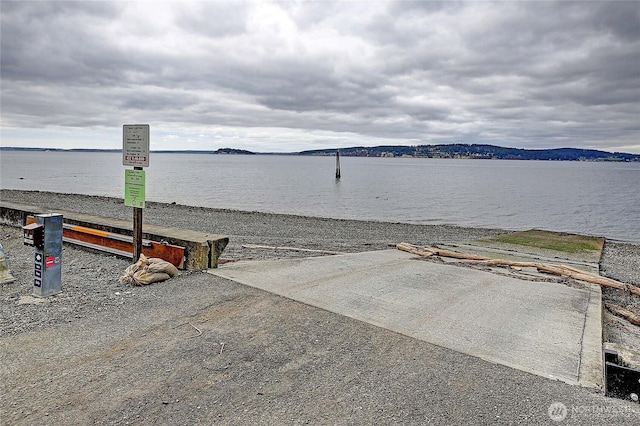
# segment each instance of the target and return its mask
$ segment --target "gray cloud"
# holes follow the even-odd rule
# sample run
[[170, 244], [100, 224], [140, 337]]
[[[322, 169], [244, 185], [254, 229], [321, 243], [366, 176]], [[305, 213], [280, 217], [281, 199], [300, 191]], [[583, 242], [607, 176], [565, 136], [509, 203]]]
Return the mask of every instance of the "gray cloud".
[[266, 2], [2, 2], [1, 72], [2, 127], [13, 135], [45, 128], [69, 128], [89, 134], [93, 129], [118, 128], [124, 122], [152, 122], [171, 138], [158, 140], [166, 148], [182, 135], [197, 133], [216, 144], [225, 144], [220, 135], [236, 135], [227, 145], [246, 137], [241, 143], [258, 150], [289, 151], [334, 141], [343, 145], [388, 143], [481, 143], [536, 148], [571, 146], [640, 152], [640, 4], [636, 2]]

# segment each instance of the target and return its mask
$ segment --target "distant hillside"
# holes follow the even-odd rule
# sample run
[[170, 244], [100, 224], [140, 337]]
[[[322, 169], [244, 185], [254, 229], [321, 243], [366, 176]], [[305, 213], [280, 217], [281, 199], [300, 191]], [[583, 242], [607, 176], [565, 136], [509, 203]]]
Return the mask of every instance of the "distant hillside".
[[224, 154], [245, 155], [255, 155], [255, 153], [250, 151], [238, 149], [228, 148], [221, 148], [214, 152], [216, 154]]
[[[569, 161], [601, 161], [640, 162], [640, 154], [635, 154], [585, 149], [571, 148], [545, 149], [528, 149], [508, 148], [491, 145], [471, 144], [443, 144], [439, 145], [389, 146], [339, 148], [341, 156], [378, 157], [447, 158], [476, 159], [542, 160]], [[337, 149], [331, 149], [309, 150], [296, 153], [258, 153], [241, 149], [227, 148], [222, 148], [215, 151], [181, 150], [161, 150], [152, 152], [172, 154], [211, 154], [234, 155], [289, 155], [332, 156], [336, 154]], [[92, 149], [28, 148], [0, 147], [0, 151], [50, 151], [73, 152], [122, 152], [118, 149]]]
[[[488, 159], [535, 160], [580, 161], [640, 161], [640, 155], [617, 152], [613, 153], [596, 150], [569, 148], [547, 149], [528, 149], [508, 148], [491, 145], [470, 144], [447, 144], [443, 145], [389, 146], [340, 148], [341, 156], [384, 157], [448, 158]], [[300, 155], [335, 155], [336, 149], [324, 149], [320, 150], [312, 150], [300, 152]]]
[[[222, 148], [215, 151], [191, 150], [151, 150], [152, 153], [173, 154], [231, 154], [254, 155], [256, 154], [253, 152], [244, 150], [228, 148]], [[34, 148], [12, 147], [0, 147], [0, 150], [7, 151], [44, 151], [67, 152], [122, 152], [122, 149], [101, 149], [79, 148], [66, 149], [58, 148]]]

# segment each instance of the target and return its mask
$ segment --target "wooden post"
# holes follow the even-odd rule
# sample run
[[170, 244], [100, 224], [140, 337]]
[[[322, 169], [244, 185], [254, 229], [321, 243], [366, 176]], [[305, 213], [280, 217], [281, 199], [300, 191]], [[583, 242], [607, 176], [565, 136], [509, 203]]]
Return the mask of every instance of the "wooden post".
[[[142, 208], [134, 207], [133, 224], [133, 254], [132, 259], [134, 263], [138, 261], [142, 252]], [[142, 170], [142, 167], [134, 167], [134, 170]]]
[[341, 178], [340, 163], [340, 159], [339, 150], [337, 150], [336, 153], [336, 179], [340, 179]]
[[[133, 166], [135, 171], [143, 171], [143, 167], [148, 167], [149, 163], [149, 158], [150, 128], [148, 124], [126, 125], [123, 125], [123, 137], [122, 164], [125, 166]], [[142, 206], [144, 206], [144, 199], [142, 199], [140, 204], [136, 204], [136, 197], [132, 197], [130, 205], [127, 199], [127, 190], [125, 181], [125, 204], [134, 206], [133, 226], [133, 238], [132, 257], [134, 262], [138, 261], [142, 254]], [[144, 193], [144, 179], [142, 179], [143, 189], [142, 195]], [[144, 172], [138, 174], [144, 176]]]

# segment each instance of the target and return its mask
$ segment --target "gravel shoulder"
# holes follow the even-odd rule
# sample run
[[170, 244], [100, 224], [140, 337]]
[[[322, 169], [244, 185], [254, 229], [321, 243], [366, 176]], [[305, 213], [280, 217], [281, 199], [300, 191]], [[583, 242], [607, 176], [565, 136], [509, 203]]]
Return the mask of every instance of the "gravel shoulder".
[[[604, 397], [600, 392], [571, 386], [500, 366], [203, 273], [185, 271], [167, 282], [136, 288], [117, 282], [130, 261], [65, 245], [63, 253], [63, 293], [37, 302], [30, 299], [33, 249], [22, 245], [20, 228], [0, 224], [0, 239], [16, 282], [0, 286], [0, 424], [214, 424], [475, 424], [498, 423], [549, 424], [548, 406], [559, 401], [569, 408], [568, 424], [638, 424], [640, 406]], [[247, 243], [350, 252], [384, 249], [391, 243], [407, 241], [417, 244], [466, 242], [504, 232], [499, 230], [350, 221], [211, 209], [149, 202], [144, 212], [145, 222], [230, 235], [230, 243], [223, 257], [238, 259], [258, 259], [305, 256], [309, 253], [242, 249]], [[132, 213], [119, 199], [75, 195], [1, 190], [3, 200], [125, 219]], [[640, 284], [640, 246], [613, 242], [606, 244], [601, 263], [603, 274], [615, 279]], [[586, 412], [599, 407], [608, 409], [605, 417]]]

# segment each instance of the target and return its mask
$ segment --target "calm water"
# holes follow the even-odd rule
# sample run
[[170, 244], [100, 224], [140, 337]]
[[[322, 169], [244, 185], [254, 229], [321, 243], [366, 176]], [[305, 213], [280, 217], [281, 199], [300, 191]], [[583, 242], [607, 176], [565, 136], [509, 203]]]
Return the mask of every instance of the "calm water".
[[[330, 157], [268, 156], [229, 156], [202, 154], [152, 154], [147, 174], [147, 200], [208, 207], [338, 218], [429, 224], [449, 224], [517, 230], [534, 228], [599, 235], [618, 240], [640, 242], [640, 163], [605, 163], [377, 158], [341, 157], [342, 179], [335, 180], [335, 159]], [[1, 187], [5, 189], [23, 189], [124, 197], [124, 168], [119, 153], [11, 152], [0, 152]]]

